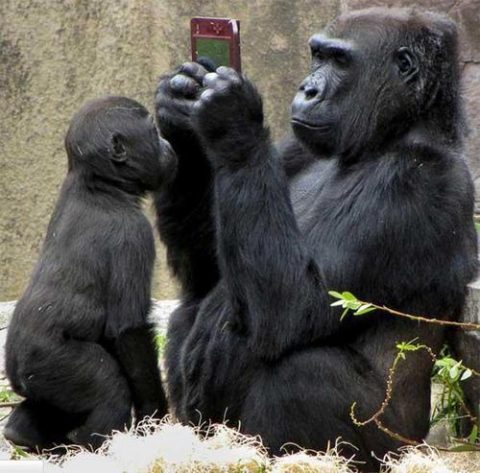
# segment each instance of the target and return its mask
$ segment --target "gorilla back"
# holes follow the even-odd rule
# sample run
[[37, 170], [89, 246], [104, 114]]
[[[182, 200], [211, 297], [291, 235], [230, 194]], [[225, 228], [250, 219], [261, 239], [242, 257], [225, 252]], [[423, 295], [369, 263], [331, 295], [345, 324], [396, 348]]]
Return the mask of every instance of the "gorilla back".
[[162, 417], [166, 412], [166, 401], [160, 381], [155, 346], [147, 318], [150, 308], [150, 285], [155, 254], [152, 228], [140, 209], [140, 200], [146, 191], [157, 189], [175, 170], [175, 158], [166, 142], [160, 139], [156, 127], [146, 109], [135, 101], [121, 97], [109, 97], [87, 103], [74, 117], [65, 140], [68, 157], [68, 172], [48, 228], [39, 260], [26, 290], [16, 306], [7, 336], [6, 351], [7, 374], [14, 390], [26, 398], [13, 412], [5, 429], [5, 436], [14, 443], [40, 449], [64, 443], [99, 446], [105, 434], [129, 424], [133, 405], [138, 419], [156, 413]]
[[[407, 10], [370, 9], [340, 16], [324, 34], [311, 37], [312, 71], [302, 83], [292, 105], [292, 123], [295, 136], [273, 147], [264, 124], [261, 98], [250, 80], [225, 67], [209, 74], [200, 65], [187, 64], [161, 80], [157, 94], [157, 118], [161, 129], [179, 156], [179, 173], [170, 187], [156, 196], [160, 232], [169, 249], [169, 259], [184, 288], [184, 303], [171, 317], [167, 358], [169, 390], [174, 410], [183, 421], [239, 421], [243, 432], [259, 435], [275, 455], [288, 443], [322, 451], [339, 438], [358, 447], [358, 452], [344, 445], [343, 452], [362, 461], [364, 471], [379, 469], [377, 459], [404, 443], [373, 425], [356, 426], [349, 415], [352, 404], [357, 402], [356, 415], [362, 421], [378, 411], [385, 397], [388, 372], [396, 355], [398, 342], [415, 339], [438, 352], [445, 339], [445, 330], [377, 313], [340, 320], [341, 310], [331, 306], [328, 290], [353, 291], [359, 298], [413, 313], [454, 320], [463, 308], [467, 284], [477, 271], [476, 237], [473, 222], [473, 184], [462, 155], [462, 113], [458, 89], [456, 29], [452, 22], [438, 15]], [[411, 353], [395, 372], [393, 398], [379, 420], [384, 427], [410, 440], [421, 441], [428, 432], [432, 359], [426, 352]], [[202, 268], [208, 277], [201, 280]], [[195, 221], [185, 219], [195, 213]]]

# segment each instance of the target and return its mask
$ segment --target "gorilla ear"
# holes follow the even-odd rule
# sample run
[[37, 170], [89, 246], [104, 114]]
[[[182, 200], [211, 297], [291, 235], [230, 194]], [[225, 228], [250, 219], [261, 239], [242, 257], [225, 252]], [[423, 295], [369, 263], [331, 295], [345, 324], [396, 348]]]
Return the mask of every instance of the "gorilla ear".
[[124, 142], [124, 137], [118, 133], [114, 133], [111, 138], [110, 149], [110, 153], [111, 159], [119, 163], [124, 163], [127, 159], [127, 154]]
[[399, 76], [406, 82], [412, 81], [416, 76], [418, 72], [418, 68], [416, 59], [414, 55], [410, 49], [406, 47], [400, 47], [395, 53], [394, 59], [398, 72]]

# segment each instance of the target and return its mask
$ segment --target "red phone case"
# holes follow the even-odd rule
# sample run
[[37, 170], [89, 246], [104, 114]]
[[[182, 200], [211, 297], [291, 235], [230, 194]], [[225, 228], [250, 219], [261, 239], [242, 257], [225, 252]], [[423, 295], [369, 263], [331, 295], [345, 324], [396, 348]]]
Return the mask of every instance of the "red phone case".
[[224, 40], [229, 42], [230, 66], [241, 73], [240, 40], [240, 21], [235, 19], [223, 18], [196, 17], [191, 19], [191, 38], [192, 60], [196, 62], [197, 56], [197, 49], [196, 44], [197, 38], [216, 39]]

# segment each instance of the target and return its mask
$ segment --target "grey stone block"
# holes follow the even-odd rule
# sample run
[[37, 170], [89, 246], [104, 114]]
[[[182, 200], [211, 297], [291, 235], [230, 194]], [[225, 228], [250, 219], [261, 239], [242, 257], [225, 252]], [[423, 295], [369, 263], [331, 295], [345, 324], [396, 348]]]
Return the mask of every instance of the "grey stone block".
[[[161, 300], [163, 301], [153, 300], [150, 316], [151, 321], [154, 323], [161, 332], [166, 332], [169, 317], [178, 305], [180, 301], [174, 300]], [[4, 371], [4, 348], [8, 324], [14, 309], [16, 301], [11, 301], [7, 302], [0, 302], [0, 376]]]
[[[453, 347], [457, 358], [462, 360], [465, 366], [473, 369], [477, 372], [480, 372], [480, 331], [472, 331], [456, 330], [453, 337]], [[463, 322], [480, 324], [480, 279], [478, 279], [469, 286], [467, 302], [462, 319]], [[475, 375], [462, 383], [469, 407], [476, 416], [480, 419], [480, 376]]]

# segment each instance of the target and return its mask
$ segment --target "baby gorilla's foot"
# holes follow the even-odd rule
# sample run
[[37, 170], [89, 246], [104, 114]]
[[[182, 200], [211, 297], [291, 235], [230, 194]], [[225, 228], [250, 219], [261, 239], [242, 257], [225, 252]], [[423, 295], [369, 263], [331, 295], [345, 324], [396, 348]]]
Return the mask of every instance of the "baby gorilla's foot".
[[39, 451], [52, 448], [58, 445], [69, 443], [66, 434], [80, 420], [73, 416], [68, 416], [64, 413], [50, 406], [39, 404], [26, 400], [14, 409], [9, 418], [4, 430], [4, 435], [7, 440], [18, 446], [31, 450]]

